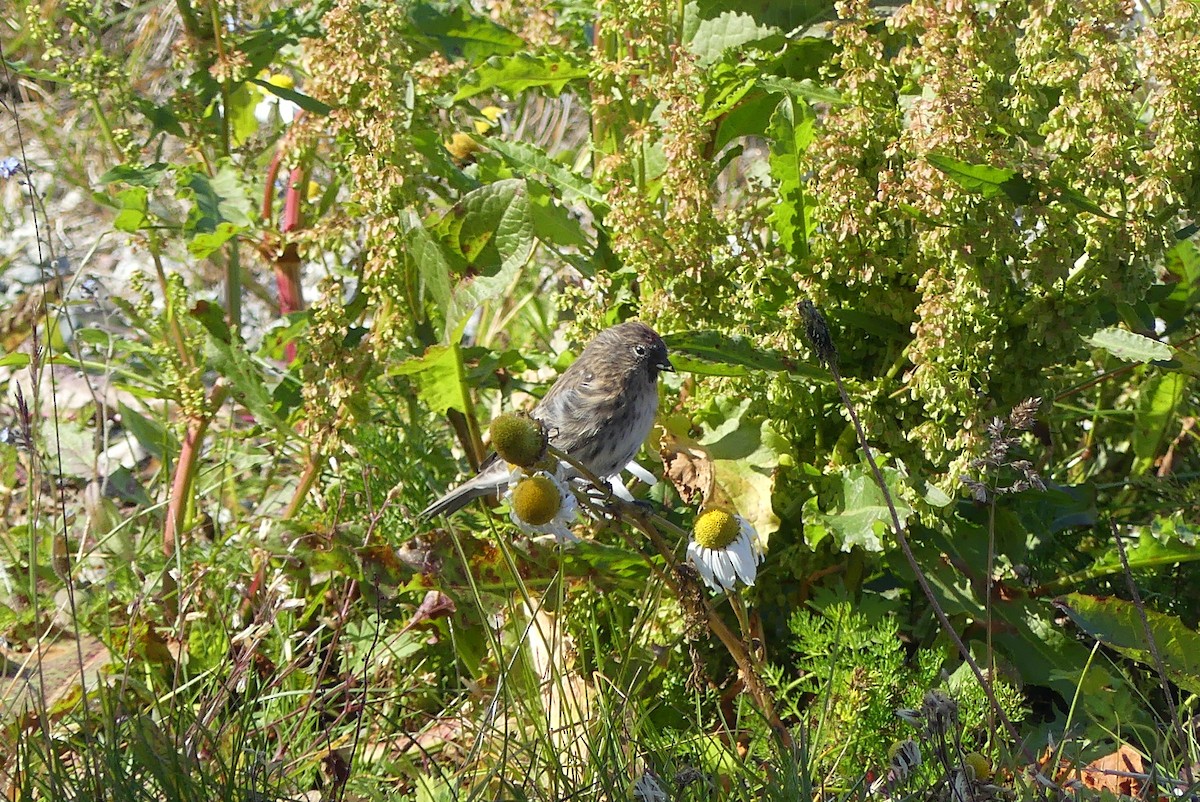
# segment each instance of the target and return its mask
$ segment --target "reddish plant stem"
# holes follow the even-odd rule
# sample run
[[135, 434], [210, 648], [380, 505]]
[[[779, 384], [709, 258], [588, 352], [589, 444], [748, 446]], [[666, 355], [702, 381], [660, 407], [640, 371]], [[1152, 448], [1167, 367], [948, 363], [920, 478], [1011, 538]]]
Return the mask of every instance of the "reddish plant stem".
[[[285, 315], [302, 310], [304, 306], [301, 282], [300, 258], [296, 244], [288, 235], [304, 228], [303, 205], [307, 184], [305, 167], [295, 166], [289, 172], [288, 181], [284, 194], [284, 207], [278, 233], [270, 231], [264, 233], [260, 247], [263, 258], [271, 264], [275, 275], [280, 302], [280, 314]], [[261, 212], [264, 221], [271, 219], [273, 211], [275, 182], [282, 167], [283, 151], [277, 150], [268, 169]], [[295, 360], [297, 352], [295, 343], [288, 343], [285, 348], [285, 358], [289, 364]]]
[[[205, 411], [190, 419], [172, 480], [162, 543], [163, 554], [169, 560], [175, 556], [180, 538], [183, 531], [204, 438], [213, 416], [227, 398], [231, 388], [225, 378], [219, 378], [210, 391]], [[171, 619], [178, 612], [177, 585], [168, 570], [164, 576], [164, 596]]]

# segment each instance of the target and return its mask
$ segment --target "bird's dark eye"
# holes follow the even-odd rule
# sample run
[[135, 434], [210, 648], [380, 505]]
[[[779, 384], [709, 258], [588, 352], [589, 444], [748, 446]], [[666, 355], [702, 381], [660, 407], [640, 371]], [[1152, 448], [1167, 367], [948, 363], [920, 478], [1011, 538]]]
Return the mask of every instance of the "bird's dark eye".
[[639, 357], [644, 357], [647, 352], [647, 347], [641, 344], [636, 344], [633, 348], [635, 354]]

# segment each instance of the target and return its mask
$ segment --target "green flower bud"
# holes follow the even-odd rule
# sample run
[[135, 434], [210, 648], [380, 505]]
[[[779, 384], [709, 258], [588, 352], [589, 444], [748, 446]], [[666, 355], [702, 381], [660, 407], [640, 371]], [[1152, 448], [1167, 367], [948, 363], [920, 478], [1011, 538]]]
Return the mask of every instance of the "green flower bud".
[[489, 430], [492, 446], [499, 456], [508, 463], [525, 468], [533, 466], [545, 455], [547, 442], [542, 425], [537, 421], [527, 416], [513, 413], [506, 413], [494, 419], [489, 426]]

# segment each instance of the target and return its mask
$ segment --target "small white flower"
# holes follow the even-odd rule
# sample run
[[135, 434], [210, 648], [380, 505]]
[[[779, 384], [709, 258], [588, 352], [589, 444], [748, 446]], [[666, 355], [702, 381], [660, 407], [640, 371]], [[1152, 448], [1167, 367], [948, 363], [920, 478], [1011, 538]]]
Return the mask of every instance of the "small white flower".
[[[551, 535], [560, 543], [572, 543], [578, 540], [569, 530], [578, 513], [578, 501], [561, 475], [562, 471], [561, 465], [553, 474], [546, 471], [528, 472], [518, 467], [512, 469], [504, 499], [510, 506], [510, 518], [518, 528], [530, 535]], [[535, 523], [521, 516], [532, 518]]]
[[706, 512], [697, 518], [693, 528], [693, 538], [687, 546], [688, 559], [695, 567], [706, 585], [715, 592], [735, 590], [739, 580], [747, 586], [753, 586], [756, 578], [758, 564], [762, 559], [762, 554], [758, 547], [756, 532], [747, 520], [720, 509], [714, 509]]

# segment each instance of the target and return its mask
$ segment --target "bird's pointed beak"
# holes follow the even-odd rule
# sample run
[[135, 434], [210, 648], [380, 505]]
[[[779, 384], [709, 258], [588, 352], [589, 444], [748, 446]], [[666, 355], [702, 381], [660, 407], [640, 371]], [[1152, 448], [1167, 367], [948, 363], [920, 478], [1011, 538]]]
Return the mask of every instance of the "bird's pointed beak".
[[675, 368], [669, 360], [665, 358], [655, 366], [660, 371], [675, 373]]

